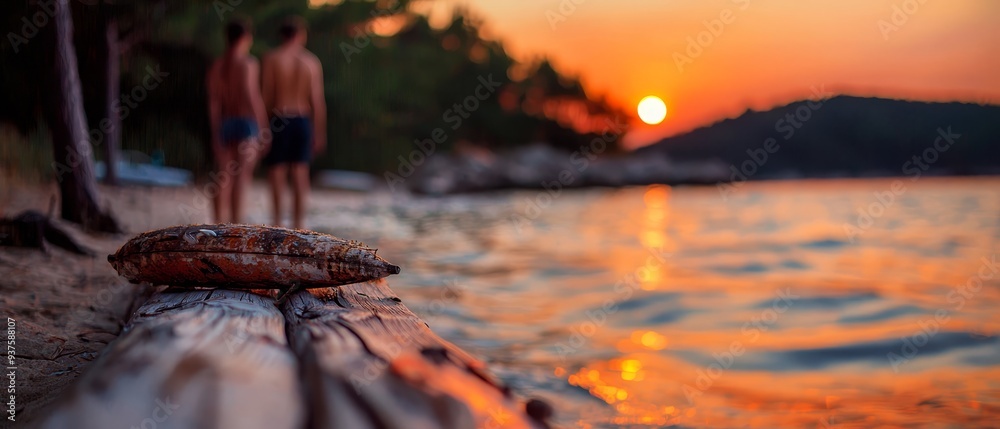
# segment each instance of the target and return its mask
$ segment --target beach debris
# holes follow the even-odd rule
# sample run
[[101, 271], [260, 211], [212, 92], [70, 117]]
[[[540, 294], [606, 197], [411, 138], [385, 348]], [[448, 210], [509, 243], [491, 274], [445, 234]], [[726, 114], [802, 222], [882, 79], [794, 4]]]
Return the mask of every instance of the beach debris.
[[176, 226], [142, 233], [127, 242], [114, 254], [108, 256], [108, 260], [118, 273], [133, 283], [146, 282], [156, 285], [166, 285], [186, 287], [222, 287], [244, 289], [285, 289], [287, 294], [298, 289], [336, 286], [378, 279], [400, 272], [400, 268], [375, 255], [375, 250], [359, 242], [310, 231], [258, 225], [234, 224], [208, 224], [200, 225]]
[[528, 415], [537, 421], [544, 424], [548, 427], [547, 422], [552, 419], [554, 412], [554, 408], [547, 402], [541, 399], [535, 398], [531, 398], [525, 405], [525, 410]]
[[33, 210], [27, 210], [14, 217], [0, 219], [0, 246], [28, 247], [46, 250], [46, 244], [50, 244], [76, 254], [88, 256], [94, 256], [94, 252], [76, 241], [71, 235], [56, 224], [49, 220], [49, 216]]

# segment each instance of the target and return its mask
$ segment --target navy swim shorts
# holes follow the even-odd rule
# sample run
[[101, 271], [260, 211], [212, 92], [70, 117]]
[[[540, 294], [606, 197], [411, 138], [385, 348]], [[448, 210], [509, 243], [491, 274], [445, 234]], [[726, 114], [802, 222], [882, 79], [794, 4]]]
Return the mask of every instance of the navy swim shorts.
[[223, 145], [237, 144], [246, 140], [257, 137], [259, 133], [256, 120], [247, 118], [236, 117], [223, 120], [221, 127], [221, 136]]
[[298, 117], [276, 117], [271, 120], [272, 140], [270, 150], [264, 160], [264, 165], [272, 165], [286, 163], [307, 163], [311, 160], [312, 150], [312, 130], [311, 121], [306, 117], [296, 116]]

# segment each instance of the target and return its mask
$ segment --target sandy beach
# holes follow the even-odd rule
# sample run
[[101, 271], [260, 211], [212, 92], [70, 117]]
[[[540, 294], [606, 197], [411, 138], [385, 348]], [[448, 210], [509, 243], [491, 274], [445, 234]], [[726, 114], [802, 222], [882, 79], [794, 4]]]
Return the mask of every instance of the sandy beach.
[[[0, 247], [0, 308], [6, 321], [13, 322], [14, 334], [16, 427], [29, 427], [80, 376], [106, 345], [117, 337], [131, 310], [149, 291], [145, 288], [127, 283], [116, 274], [105, 258], [135, 233], [171, 225], [210, 221], [210, 208], [200, 186], [182, 188], [145, 188], [139, 187], [101, 188], [101, 197], [112, 209], [126, 232], [119, 235], [92, 235], [83, 233], [76, 225], [52, 219], [96, 255], [92, 257], [82, 256], [51, 246], [44, 252], [32, 249]], [[55, 185], [20, 185], [7, 188], [0, 197], [0, 215], [12, 216], [30, 208], [48, 214], [51, 203], [58, 199]], [[253, 187], [248, 203], [254, 221], [263, 222], [268, 202], [266, 189], [261, 182]]]

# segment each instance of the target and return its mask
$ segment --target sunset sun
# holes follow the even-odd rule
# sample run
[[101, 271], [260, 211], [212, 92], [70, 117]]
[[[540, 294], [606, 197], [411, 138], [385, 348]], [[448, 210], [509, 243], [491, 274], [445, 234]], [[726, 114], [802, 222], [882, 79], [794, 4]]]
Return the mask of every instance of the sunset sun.
[[666, 116], [667, 112], [666, 106], [663, 100], [655, 96], [647, 96], [640, 101], [638, 105], [638, 114], [640, 119], [646, 124], [655, 125], [661, 123]]

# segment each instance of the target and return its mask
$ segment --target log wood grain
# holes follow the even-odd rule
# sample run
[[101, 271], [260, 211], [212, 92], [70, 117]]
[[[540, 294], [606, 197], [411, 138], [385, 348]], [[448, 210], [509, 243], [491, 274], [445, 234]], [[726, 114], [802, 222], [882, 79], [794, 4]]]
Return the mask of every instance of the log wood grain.
[[304, 424], [305, 411], [296, 359], [287, 346], [282, 315], [274, 305], [274, 298], [247, 291], [221, 290], [165, 290], [155, 294], [134, 313], [125, 330], [87, 371], [64, 402], [53, 411], [42, 427], [49, 428], [114, 429], [143, 428], [301, 428]]
[[115, 340], [72, 390], [72, 394], [51, 413], [43, 428], [234, 428], [246, 429], [321, 428], [328, 429], [399, 428], [546, 428], [547, 424], [530, 416], [548, 416], [534, 412], [489, 374], [481, 361], [435, 335], [420, 318], [407, 309], [382, 279], [338, 287], [296, 291], [278, 310], [270, 291], [216, 290], [169, 289], [155, 294], [133, 314], [122, 336]]
[[545, 423], [536, 421], [528, 416], [522, 403], [511, 396], [510, 391], [488, 374], [483, 363], [434, 334], [422, 320], [405, 307], [382, 279], [334, 288], [303, 291], [293, 294], [283, 307], [288, 326], [290, 344], [300, 359], [306, 391], [309, 428], [512, 428], [545, 427]]

